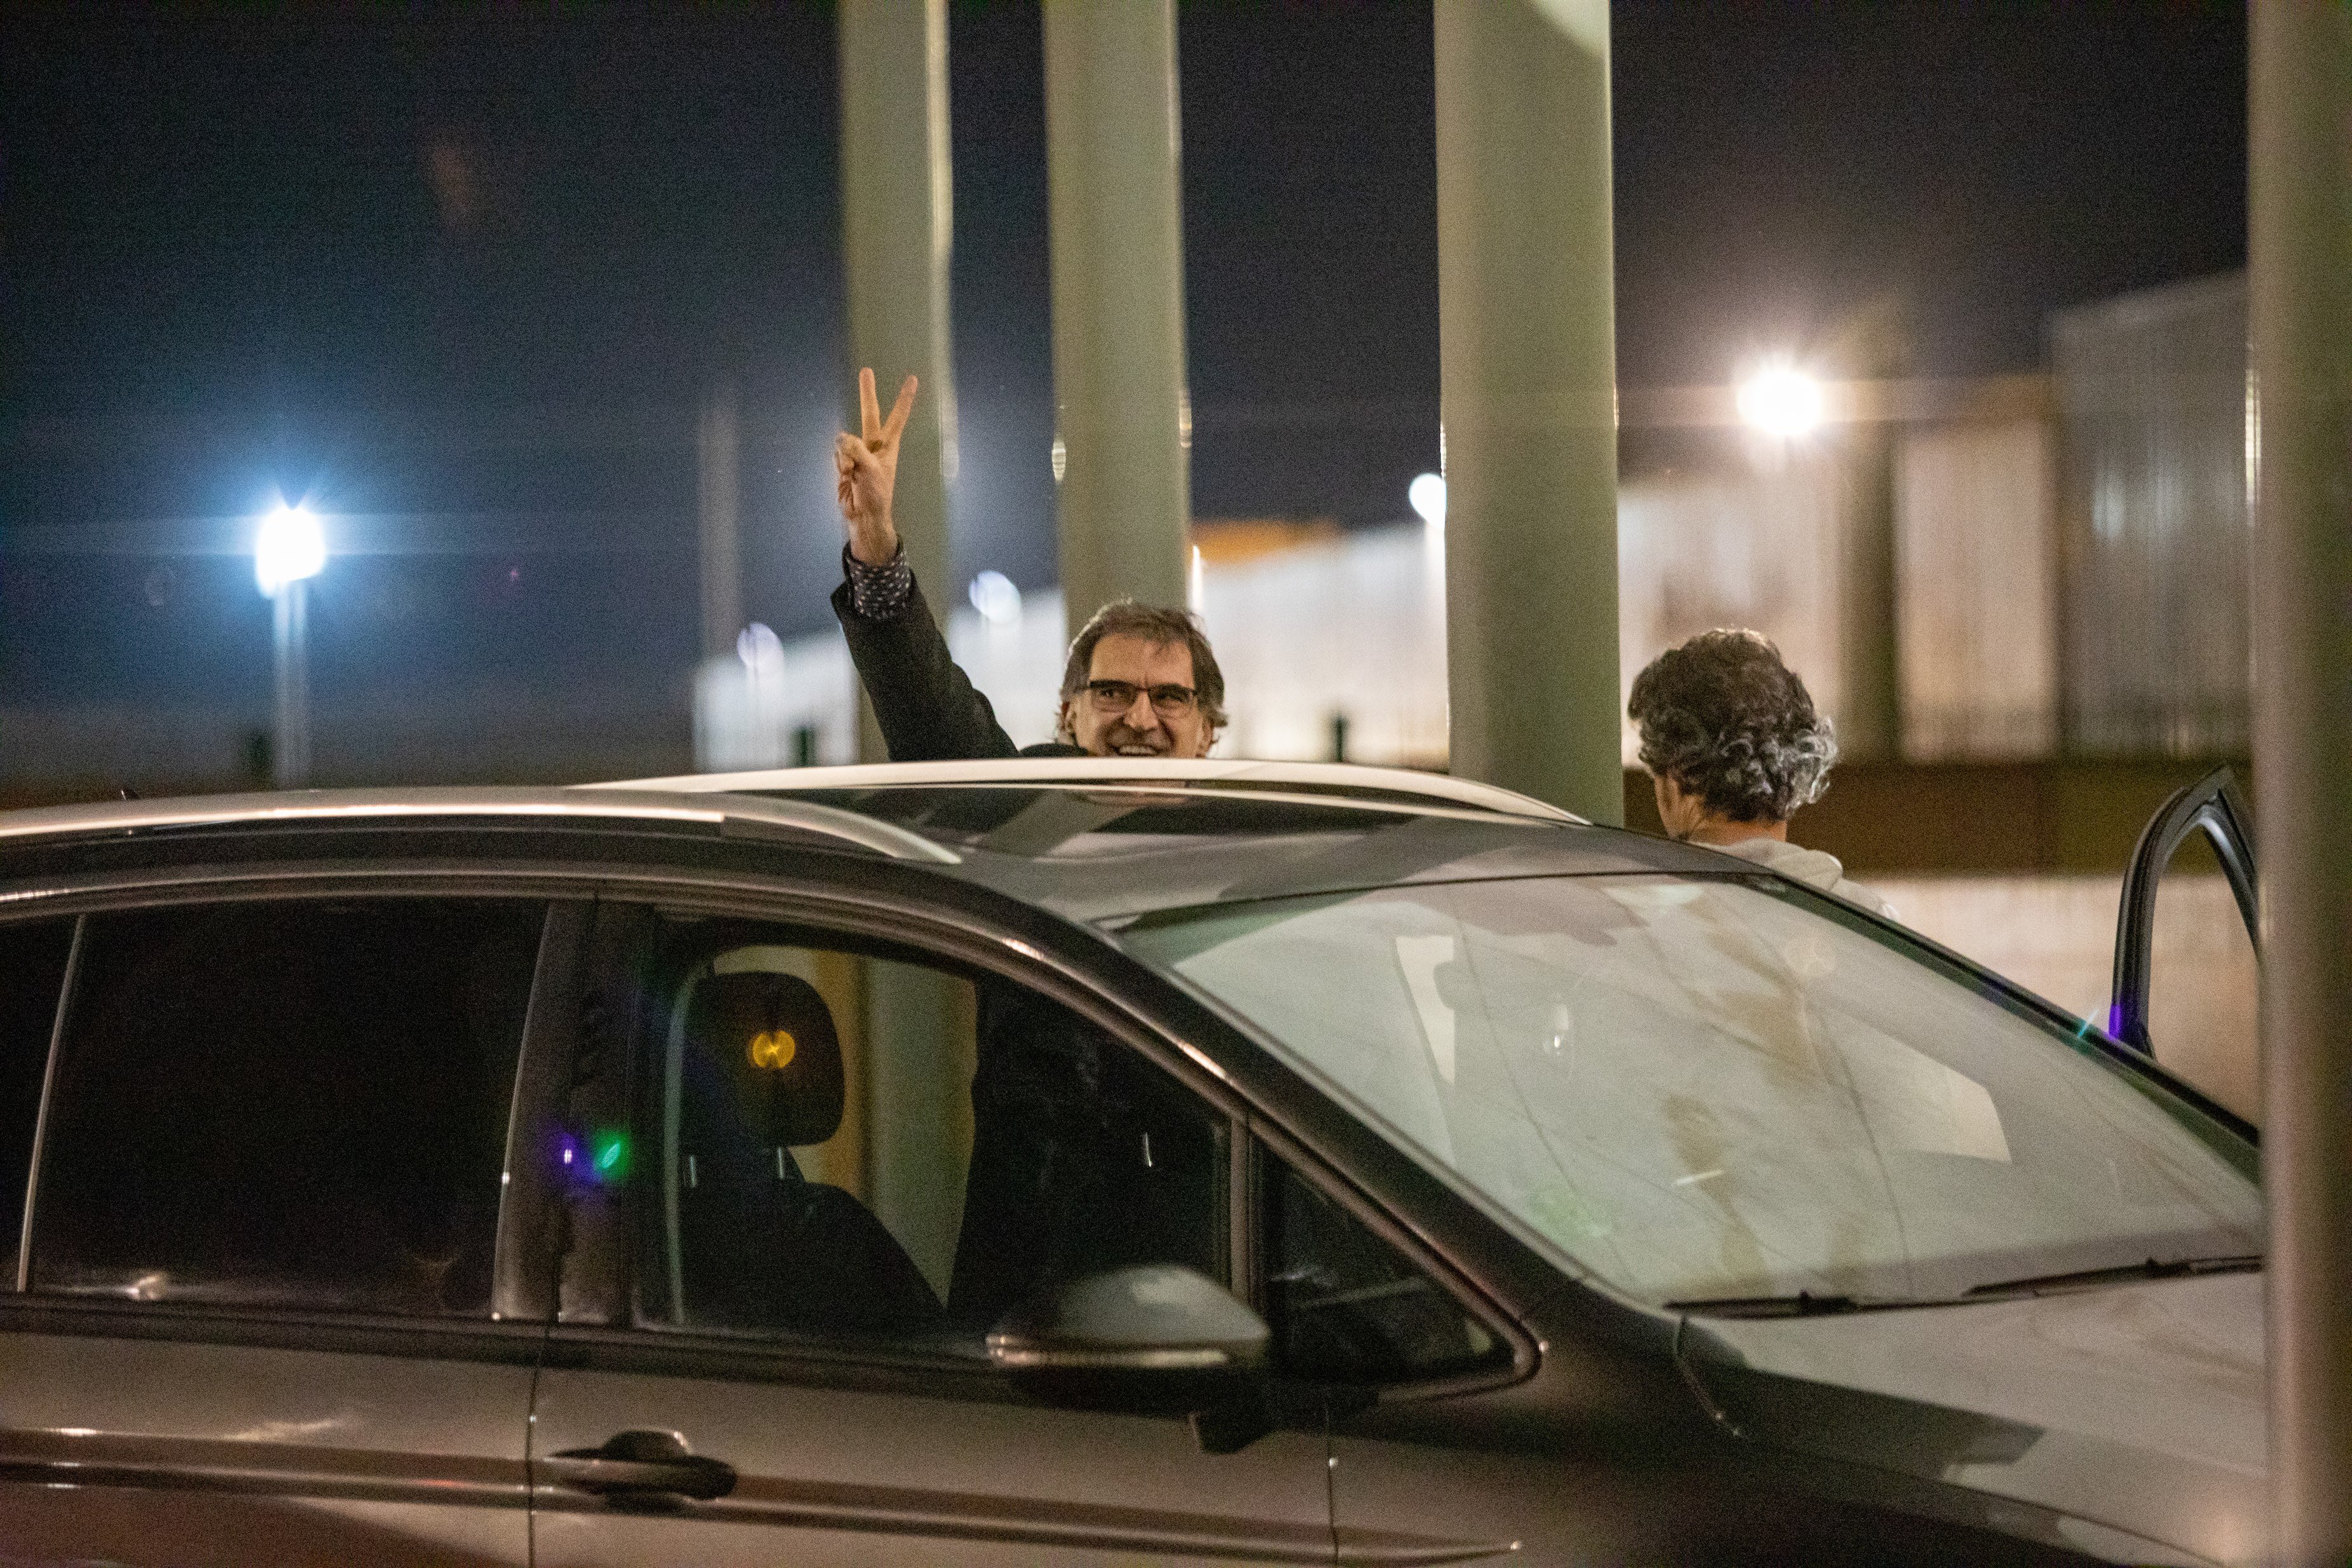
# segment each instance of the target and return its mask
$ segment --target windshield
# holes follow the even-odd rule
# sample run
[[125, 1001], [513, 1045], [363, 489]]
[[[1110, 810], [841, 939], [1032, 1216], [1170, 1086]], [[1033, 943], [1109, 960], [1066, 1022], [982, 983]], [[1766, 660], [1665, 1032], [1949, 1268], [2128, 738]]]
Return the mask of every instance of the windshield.
[[2260, 1251], [2264, 1221], [2252, 1148], [2212, 1119], [2011, 998], [1874, 928], [1849, 927], [1783, 884], [1591, 875], [1425, 885], [1160, 915], [1127, 928], [1120, 940], [1218, 997], [1261, 1030], [1290, 1059], [1408, 1149], [1486, 1199], [1568, 1265], [1654, 1302], [1809, 1292], [1885, 1299], [1943, 1299], [1993, 1281], [2090, 1268]]

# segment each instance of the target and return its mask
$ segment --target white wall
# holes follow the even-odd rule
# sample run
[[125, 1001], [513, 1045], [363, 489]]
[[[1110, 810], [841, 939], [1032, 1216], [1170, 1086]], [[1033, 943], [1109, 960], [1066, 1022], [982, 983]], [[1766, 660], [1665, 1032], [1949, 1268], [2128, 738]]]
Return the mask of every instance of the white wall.
[[1307, 760], [1331, 758], [1334, 714], [1348, 716], [1349, 761], [1442, 766], [1448, 739], [1442, 534], [1413, 525], [1353, 534], [1239, 564], [1205, 567], [1200, 611], [1225, 675], [1232, 722], [1220, 750], [1224, 755]]
[[1910, 432], [1896, 449], [1897, 620], [1902, 698], [1902, 751], [1911, 759], [2030, 758], [2052, 755], [2058, 741], [2057, 570], [2053, 453], [2049, 425], [2038, 418], [1954, 425]]

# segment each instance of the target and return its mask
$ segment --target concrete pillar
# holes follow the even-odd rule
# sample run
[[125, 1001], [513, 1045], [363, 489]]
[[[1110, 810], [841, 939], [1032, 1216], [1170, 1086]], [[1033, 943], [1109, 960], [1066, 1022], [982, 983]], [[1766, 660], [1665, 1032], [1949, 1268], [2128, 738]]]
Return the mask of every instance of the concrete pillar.
[[1452, 771], [1551, 800], [1601, 822], [1621, 822], [1611, 128], [1607, 0], [1436, 0], [1434, 24], [1442, 382], [1447, 495], [1445, 526]]
[[[908, 557], [935, 613], [944, 617], [957, 597], [946, 500], [957, 461], [950, 295], [952, 198], [945, 0], [841, 0], [839, 14], [843, 229], [851, 375], [845, 378], [845, 429], [858, 430], [855, 370], [871, 366], [886, 410], [907, 373], [921, 378], [921, 392], [902, 438], [892, 512]], [[949, 1044], [968, 1033], [957, 981], [937, 972], [874, 961], [866, 985], [868, 1061], [883, 1113], [867, 1131], [866, 1188], [886, 1217], [905, 1227], [936, 1269], [942, 1226], [951, 1252], [955, 1214], [941, 1214], [937, 1141], [908, 1137], [888, 1116], [890, 1105], [968, 1103], [969, 1071], [953, 1065]], [[869, 709], [861, 696], [860, 754], [864, 761], [886, 761], [887, 754]]]
[[875, 370], [880, 403], [887, 411], [906, 374], [920, 377], [921, 392], [902, 440], [893, 510], [908, 557], [935, 611], [942, 614], [956, 597], [945, 493], [956, 466], [956, 403], [952, 371], [950, 276], [952, 247], [952, 199], [945, 0], [843, 0], [839, 9], [843, 236], [851, 376], [845, 378], [845, 429], [857, 430], [856, 368]]
[[2252, 371], [2249, 463], [2253, 492], [2254, 771], [2259, 789], [2263, 941], [2262, 994], [2263, 1150], [2271, 1233], [2267, 1283], [2273, 1537], [2269, 1561], [2295, 1566], [2352, 1563], [2352, 8], [2325, 0], [2253, 0], [2250, 15], [2250, 283]]
[[1882, 420], [1849, 425], [1836, 434], [1844, 456], [1839, 594], [1842, 700], [1837, 729], [1842, 754], [1853, 759], [1894, 759], [1899, 753], [1900, 680], [1896, 619], [1898, 592], [1894, 486], [1896, 426]]
[[275, 726], [270, 754], [272, 787], [280, 789], [299, 789], [310, 783], [311, 748], [307, 649], [307, 580], [299, 579], [281, 584], [272, 596]]
[[698, 433], [698, 501], [701, 576], [701, 651], [705, 661], [733, 659], [743, 622], [740, 529], [740, 437], [737, 402], [732, 386], [722, 383], [709, 395], [699, 418]]
[[[920, 377], [921, 392], [902, 439], [892, 510], [907, 556], [935, 613], [943, 617], [956, 598], [946, 493], [956, 468], [956, 405], [952, 371], [950, 275], [952, 248], [952, 197], [945, 0], [842, 0], [838, 14], [843, 240], [850, 361], [843, 401], [845, 429], [858, 430], [856, 370], [872, 367], [882, 408], [887, 409], [906, 374]], [[861, 697], [860, 758], [867, 762], [887, 759], [878, 731]]]
[[938, 970], [869, 958], [865, 961], [868, 1053], [866, 1070], [867, 1107], [866, 1200], [944, 1300], [948, 1293], [961, 1218], [965, 1176], [972, 1143], [971, 1082], [976, 1070], [976, 1012], [971, 988]]
[[1050, 214], [1054, 369], [1056, 406], [1060, 575], [1072, 630], [1106, 601], [1123, 594], [1162, 606], [1186, 603], [1190, 419], [1186, 385], [1174, 18], [1171, 0], [1051, 0], [1043, 7]]

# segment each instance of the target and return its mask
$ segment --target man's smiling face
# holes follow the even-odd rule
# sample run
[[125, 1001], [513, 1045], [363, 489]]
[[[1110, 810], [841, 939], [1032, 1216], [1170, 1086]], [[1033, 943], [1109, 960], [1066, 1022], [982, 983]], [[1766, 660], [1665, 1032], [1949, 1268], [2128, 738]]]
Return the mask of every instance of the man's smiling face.
[[1171, 717], [1156, 712], [1148, 695], [1150, 686], [1173, 685], [1190, 688], [1195, 685], [1192, 653], [1185, 641], [1156, 643], [1142, 637], [1108, 633], [1094, 645], [1088, 675], [1089, 681], [1118, 681], [1143, 689], [1125, 711], [1104, 714], [1085, 690], [1065, 702], [1062, 722], [1076, 744], [1091, 755], [1192, 758], [1203, 757], [1215, 738], [1195, 702], [1186, 712]]

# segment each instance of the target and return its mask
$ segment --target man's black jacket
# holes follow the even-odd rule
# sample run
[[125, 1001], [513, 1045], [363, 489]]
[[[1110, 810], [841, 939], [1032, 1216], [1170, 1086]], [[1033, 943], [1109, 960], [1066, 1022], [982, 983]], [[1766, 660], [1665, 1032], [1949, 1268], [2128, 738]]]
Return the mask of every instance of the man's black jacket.
[[883, 621], [869, 620], [856, 613], [846, 580], [831, 596], [857, 673], [875, 711], [892, 762], [1009, 758], [1018, 756], [1086, 756], [1084, 749], [1057, 741], [1019, 748], [998, 723], [991, 704], [956, 664], [924, 599], [919, 582], [914, 582], [898, 614]]

